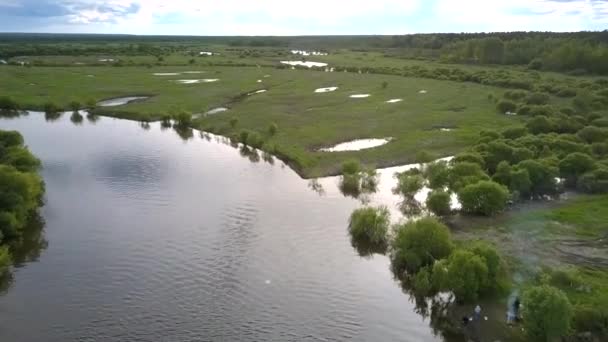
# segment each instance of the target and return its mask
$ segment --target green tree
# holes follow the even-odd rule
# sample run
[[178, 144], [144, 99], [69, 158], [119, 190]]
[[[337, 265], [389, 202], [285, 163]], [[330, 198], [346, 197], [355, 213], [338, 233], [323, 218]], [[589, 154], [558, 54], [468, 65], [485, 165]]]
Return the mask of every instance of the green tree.
[[499, 113], [503, 114], [509, 112], [514, 112], [517, 108], [517, 104], [512, 101], [508, 100], [502, 100], [497, 103], [497, 109]]
[[353, 175], [357, 174], [361, 171], [362, 167], [359, 161], [355, 159], [345, 161], [342, 165], [342, 171], [343, 175]]
[[553, 121], [543, 115], [539, 115], [541, 116], [536, 116], [528, 121], [526, 125], [527, 129], [533, 134], [537, 134], [548, 133], [552, 132], [555, 128]]
[[430, 189], [441, 189], [445, 187], [449, 184], [449, 172], [448, 163], [445, 161], [437, 161], [427, 165], [424, 170], [424, 176], [428, 181]]
[[11, 256], [9, 250], [7, 246], [0, 246], [0, 274], [1, 276], [5, 270], [11, 265]]
[[429, 211], [438, 216], [445, 216], [451, 214], [451, 198], [450, 194], [443, 190], [440, 189], [430, 192], [426, 200], [426, 205]]
[[277, 135], [276, 134], [278, 130], [278, 125], [275, 123], [271, 123], [273, 124], [270, 124], [268, 131], [271, 136]]
[[493, 181], [506, 186], [509, 186], [511, 182], [511, 172], [512, 172], [510, 164], [506, 161], [501, 161], [498, 165], [495, 173], [492, 178]]
[[559, 163], [559, 168], [561, 176], [567, 179], [571, 183], [576, 181], [578, 177], [587, 172], [592, 170], [595, 166], [595, 162], [593, 158], [585, 153], [576, 152], [568, 155], [563, 159]]
[[425, 179], [420, 175], [413, 175], [405, 172], [398, 175], [397, 178], [398, 182], [397, 187], [392, 191], [396, 194], [400, 194], [405, 197], [414, 197], [416, 193], [420, 191], [424, 187]]
[[532, 183], [530, 179], [530, 175], [526, 169], [515, 168], [510, 174], [510, 178], [509, 189], [513, 192], [517, 193], [521, 197], [527, 197], [531, 194]]
[[180, 111], [176, 116], [177, 127], [184, 128], [191, 126], [192, 122], [192, 115], [189, 113], [184, 111]]
[[483, 258], [467, 250], [457, 250], [448, 258], [448, 287], [453, 292], [457, 299], [464, 302], [468, 302], [476, 300], [488, 282], [488, 268]]
[[573, 310], [567, 296], [559, 289], [546, 285], [533, 287], [524, 292], [523, 299], [523, 314], [525, 318], [523, 322], [526, 332], [530, 338], [536, 341], [544, 341], [551, 342], [567, 335], [569, 331], [573, 312]]
[[395, 270], [400, 271], [406, 271], [411, 274], [415, 274], [423, 267], [432, 265], [437, 260], [443, 259], [450, 255], [454, 247], [453, 246], [449, 229], [444, 225], [435, 219], [426, 217], [414, 222], [405, 223], [396, 227], [396, 235], [391, 244], [391, 257]]
[[484, 241], [475, 241], [466, 248], [476, 255], [480, 256], [486, 264], [488, 271], [487, 283], [483, 284], [482, 290], [490, 290], [501, 286], [501, 277], [505, 275], [505, 266], [499, 253], [495, 247]]
[[601, 142], [605, 141], [608, 137], [608, 130], [604, 128], [597, 127], [591, 126], [587, 126], [578, 131], [577, 135], [584, 141], [590, 144], [592, 143]]
[[503, 211], [506, 206], [509, 199], [509, 192], [507, 188], [499, 184], [492, 181], [480, 181], [476, 183], [468, 185], [458, 192], [458, 196], [464, 212], [474, 214], [490, 216]]
[[19, 110], [19, 106], [16, 101], [15, 102], [12, 98], [5, 96], [0, 96], [0, 110], [12, 111], [16, 111]]
[[236, 128], [236, 127], [238, 123], [238, 119], [236, 118], [231, 118], [229, 122], [230, 125], [232, 129]]
[[456, 192], [468, 185], [476, 183], [482, 180], [488, 180], [489, 178], [487, 174], [483, 171], [480, 165], [476, 163], [466, 162], [458, 162], [454, 163], [450, 169], [449, 176], [449, 185], [452, 190]]
[[353, 239], [358, 241], [362, 241], [374, 244], [383, 245], [387, 243], [387, 234], [390, 223], [390, 213], [386, 207], [380, 207], [376, 208], [372, 207], [368, 207], [364, 208], [358, 209], [351, 214], [349, 222], [349, 231]]

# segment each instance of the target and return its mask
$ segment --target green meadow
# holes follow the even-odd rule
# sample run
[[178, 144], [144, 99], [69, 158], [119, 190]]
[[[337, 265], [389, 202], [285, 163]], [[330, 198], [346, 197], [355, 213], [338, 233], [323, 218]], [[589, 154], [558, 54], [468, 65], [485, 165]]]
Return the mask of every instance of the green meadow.
[[[438, 157], [454, 154], [475, 141], [479, 132], [484, 129], [504, 127], [518, 122], [519, 118], [497, 114], [494, 101], [489, 96], [501, 97], [504, 89], [479, 84], [386, 75], [252, 67], [193, 66], [127, 67], [95, 67], [91, 66], [57, 67], [22, 67], [8, 66], [0, 68], [0, 93], [16, 100], [22, 108], [41, 109], [46, 102], [52, 101], [65, 109], [72, 100], [82, 103], [130, 95], [150, 95], [148, 100], [116, 107], [96, 108], [100, 114], [136, 120], [159, 120], [163, 115], [186, 111], [193, 114], [202, 114], [216, 107], [229, 107], [228, 111], [208, 116], [202, 115], [194, 123], [194, 127], [229, 136], [233, 135], [244, 129], [266, 134], [270, 125], [274, 123], [279, 127], [275, 136], [266, 136], [265, 146], [280, 150], [289, 160], [298, 172], [307, 177], [335, 174], [344, 160], [355, 157], [370, 165], [386, 166], [413, 162], [418, 151], [425, 150]], [[377, 148], [351, 152], [316, 152], [320, 148], [356, 139], [393, 137], [390, 143]], [[177, 80], [218, 79], [210, 83], [180, 84]], [[315, 93], [316, 88], [339, 87], [335, 92]], [[350, 98], [357, 94], [370, 94], [368, 98]], [[402, 99], [401, 103], [386, 103], [390, 99]], [[263, 89], [268, 91], [249, 96], [245, 95]], [[236, 118], [238, 122], [235, 127], [230, 126], [230, 121]], [[158, 73], [179, 73], [175, 75], [157, 76]]]

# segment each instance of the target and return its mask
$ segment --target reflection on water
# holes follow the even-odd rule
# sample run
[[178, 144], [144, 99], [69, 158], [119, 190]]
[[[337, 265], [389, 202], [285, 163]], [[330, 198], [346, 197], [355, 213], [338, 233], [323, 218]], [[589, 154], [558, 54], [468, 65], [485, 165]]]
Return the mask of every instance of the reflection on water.
[[23, 267], [28, 263], [34, 262], [38, 261], [42, 252], [47, 248], [48, 243], [44, 236], [44, 219], [35, 213], [31, 218], [29, 223], [24, 229], [21, 237], [10, 242], [9, 247], [13, 262], [13, 269], [5, 272], [0, 272], [0, 294], [6, 293], [13, 284], [14, 280], [13, 270]]
[[[86, 123], [75, 127], [66, 116], [49, 125], [40, 112], [25, 117], [0, 121], [0, 128], [21, 130], [31, 150], [42, 160], [47, 202], [41, 213], [46, 223], [44, 236], [40, 233], [24, 240], [22, 252], [16, 251], [18, 266], [10, 276], [13, 284], [0, 299], [0, 341], [67, 341], [80, 340], [113, 341], [273, 340], [438, 341], [443, 340], [418, 313], [410, 295], [404, 293], [392, 274], [388, 258], [367, 246], [352, 246], [347, 229], [349, 214], [361, 205], [361, 201], [341, 195], [338, 176], [309, 181], [300, 178], [282, 162], [272, 163], [262, 152], [232, 143], [230, 139], [188, 131], [186, 135], [161, 130], [160, 123], [150, 123], [150, 130], [142, 130], [139, 123], [106, 118], [93, 125]], [[369, 201], [395, 208], [400, 199], [389, 190], [395, 185], [391, 174], [385, 183], [386, 171], [380, 169], [378, 191], [369, 195]]]

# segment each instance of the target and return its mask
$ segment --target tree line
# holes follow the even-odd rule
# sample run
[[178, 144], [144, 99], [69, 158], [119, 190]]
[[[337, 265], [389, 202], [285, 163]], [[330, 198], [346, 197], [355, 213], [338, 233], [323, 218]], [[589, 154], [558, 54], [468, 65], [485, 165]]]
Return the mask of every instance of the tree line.
[[26, 148], [22, 135], [15, 131], [0, 131], [0, 273], [6, 271], [11, 264], [11, 257], [8, 245], [11, 241], [20, 238], [32, 214], [42, 203], [42, 198], [44, 191], [44, 184], [38, 172], [41, 166], [40, 161]]

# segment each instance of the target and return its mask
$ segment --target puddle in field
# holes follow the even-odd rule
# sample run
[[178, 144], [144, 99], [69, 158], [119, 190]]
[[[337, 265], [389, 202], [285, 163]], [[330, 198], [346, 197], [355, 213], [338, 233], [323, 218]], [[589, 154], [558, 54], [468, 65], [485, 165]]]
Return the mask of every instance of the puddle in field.
[[251, 92], [247, 94], [249, 96], [257, 94], [259, 94], [267, 92], [267, 89], [261, 89], [253, 92]]
[[328, 87], [324, 88], [319, 88], [315, 90], [315, 93], [323, 93], [336, 91], [339, 88], [337, 87]]
[[304, 50], [291, 50], [291, 53], [295, 55], [309, 56], [313, 55], [314, 56], [326, 56], [329, 54], [324, 52], [318, 51], [311, 51], [311, 52]]
[[175, 76], [180, 74], [181, 73], [172, 72], [168, 72], [166, 73], [153, 73], [154, 76]]
[[185, 74], [200, 74], [205, 72], [203, 71], [185, 71], [181, 73]]
[[292, 67], [299, 66], [304, 66], [309, 68], [314, 67], [324, 67], [328, 65], [327, 63], [318, 62], [304, 61], [281, 61], [282, 64], [286, 64], [292, 66]]
[[174, 82], [182, 84], [189, 84], [206, 83], [210, 83], [219, 81], [219, 79], [183, 79], [181, 80], [175, 80]]
[[366, 98], [370, 96], [370, 94], [353, 94], [355, 95], [350, 95], [350, 98]]
[[114, 62], [117, 60], [113, 59], [100, 59], [97, 61], [102, 62]]
[[427, 92], [427, 90], [421, 90], [420, 89], [419, 94], [426, 94]]
[[122, 97], [109, 99], [98, 102], [97, 106], [106, 107], [119, 106], [138, 101], [140, 101], [150, 98], [147, 96], [131, 96], [129, 97]]
[[212, 115], [227, 111], [228, 111], [228, 108], [224, 107], [216, 107], [218, 108], [214, 108], [206, 112], [205, 115]]
[[372, 139], [359, 139], [346, 142], [338, 144], [332, 147], [319, 149], [319, 151], [324, 152], [337, 152], [352, 151], [356, 151], [378, 147], [386, 144], [390, 142], [394, 138], [390, 138]]
[[391, 99], [387, 101], [385, 102], [387, 103], [397, 103], [403, 101], [402, 99]]

